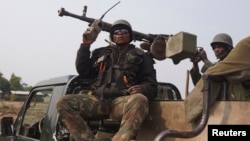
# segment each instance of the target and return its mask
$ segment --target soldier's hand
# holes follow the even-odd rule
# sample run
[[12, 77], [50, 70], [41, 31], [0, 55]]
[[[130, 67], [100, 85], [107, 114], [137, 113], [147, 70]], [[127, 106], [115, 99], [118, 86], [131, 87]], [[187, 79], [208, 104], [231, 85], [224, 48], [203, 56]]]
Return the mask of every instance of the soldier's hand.
[[194, 57], [190, 59], [190, 61], [196, 64], [201, 61], [201, 57], [197, 55], [197, 56]]
[[129, 94], [131, 95], [137, 93], [141, 93], [142, 91], [141, 86], [139, 85], [135, 85], [131, 87], [128, 89]]
[[87, 29], [83, 34], [82, 40], [83, 44], [87, 45], [91, 45], [96, 39], [96, 36], [94, 39], [90, 38], [88, 37], [90, 37], [89, 34], [89, 28], [87, 28]]
[[203, 48], [200, 48], [198, 53], [201, 59], [201, 60], [205, 61], [208, 60], [206, 52]]

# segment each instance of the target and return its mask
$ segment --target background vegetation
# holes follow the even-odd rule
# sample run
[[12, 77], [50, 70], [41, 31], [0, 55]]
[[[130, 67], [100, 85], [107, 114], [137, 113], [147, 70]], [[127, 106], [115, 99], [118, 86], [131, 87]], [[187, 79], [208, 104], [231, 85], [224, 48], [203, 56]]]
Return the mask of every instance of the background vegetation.
[[13, 73], [10, 78], [9, 80], [3, 77], [3, 73], [0, 72], [0, 99], [2, 98], [7, 99], [11, 95], [11, 91], [27, 91], [31, 90], [32, 86], [28, 86], [26, 83], [22, 83], [22, 78], [18, 76], [17, 76]]

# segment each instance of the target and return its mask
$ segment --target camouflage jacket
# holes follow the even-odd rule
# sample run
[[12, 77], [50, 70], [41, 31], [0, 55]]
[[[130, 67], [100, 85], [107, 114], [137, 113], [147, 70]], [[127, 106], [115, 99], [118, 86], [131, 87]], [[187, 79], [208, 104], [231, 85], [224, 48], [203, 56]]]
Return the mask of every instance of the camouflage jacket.
[[[154, 98], [157, 94], [157, 87], [156, 72], [154, 68], [154, 62], [153, 58], [142, 50], [138, 48], [131, 44], [126, 52], [122, 52], [116, 47], [112, 47], [108, 46], [95, 49], [91, 54], [89, 47], [84, 47], [82, 43], [77, 53], [76, 62], [76, 67], [77, 71], [82, 78], [90, 79], [94, 81], [92, 81], [92, 86], [97, 87], [104, 85], [111, 85], [115, 84], [118, 89], [122, 90], [127, 89], [131, 86], [136, 85], [140, 85], [142, 88], [142, 93], [150, 99]], [[113, 71], [110, 74], [109, 71]], [[117, 97], [121, 95], [118, 94]]]

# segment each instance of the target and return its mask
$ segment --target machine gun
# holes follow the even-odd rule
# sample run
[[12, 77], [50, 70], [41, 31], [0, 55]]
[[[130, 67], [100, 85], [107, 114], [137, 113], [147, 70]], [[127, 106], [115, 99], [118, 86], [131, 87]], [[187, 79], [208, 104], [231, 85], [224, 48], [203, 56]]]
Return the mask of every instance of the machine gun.
[[[132, 32], [134, 41], [142, 41], [143, 43], [139, 46], [143, 49], [148, 51], [148, 52], [153, 55], [151, 56], [157, 60], [163, 60], [167, 58], [171, 58], [173, 60], [174, 64], [178, 64], [180, 61], [193, 55], [196, 47], [196, 36], [185, 32], [181, 32], [175, 35], [157, 34], [146, 34], [133, 30]], [[59, 9], [58, 11], [58, 15], [62, 17], [63, 16], [67, 16], [71, 17], [87, 22], [92, 26], [94, 26], [98, 25], [98, 29], [97, 32], [99, 32], [99, 28], [103, 31], [110, 32], [112, 25], [112, 24], [102, 21], [103, 15], [101, 19], [97, 19], [91, 18], [86, 16], [87, 10], [87, 6], [84, 6], [83, 14], [81, 15], [74, 14], [67, 11], [63, 8]], [[187, 47], [191, 49], [186, 49]], [[185, 46], [183, 45], [188, 44]], [[191, 43], [190, 41], [191, 38]], [[185, 51], [187, 50], [188, 52]], [[191, 51], [191, 55], [190, 54]]]
[[[67, 11], [63, 8], [59, 9], [58, 11], [58, 15], [62, 17], [63, 16], [67, 16], [75, 18], [89, 23], [90, 24], [91, 24], [97, 19], [87, 17], [86, 14], [87, 10], [87, 6], [84, 6], [83, 14], [82, 15], [78, 15], [71, 13]], [[133, 31], [133, 40], [136, 41], [141, 41], [151, 43], [155, 40], [154, 39], [159, 35], [155, 34], [146, 34], [138, 32], [133, 30], [132, 33]], [[100, 21], [100, 25], [101, 25], [100, 27], [102, 31], [110, 32], [112, 24], [102, 21]], [[163, 36], [167, 37], [170, 35], [164, 35]]]

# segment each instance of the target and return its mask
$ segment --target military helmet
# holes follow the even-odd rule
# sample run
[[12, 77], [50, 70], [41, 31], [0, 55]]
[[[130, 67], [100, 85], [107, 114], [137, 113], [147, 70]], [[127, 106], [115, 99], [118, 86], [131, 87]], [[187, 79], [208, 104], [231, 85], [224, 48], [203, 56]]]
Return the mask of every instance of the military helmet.
[[116, 21], [112, 24], [112, 26], [110, 32], [110, 38], [113, 42], [113, 32], [117, 29], [119, 29], [124, 28], [129, 30], [131, 40], [129, 41], [132, 41], [133, 37], [132, 32], [132, 28], [129, 22], [125, 20], [121, 19]]
[[218, 43], [222, 43], [227, 45], [229, 51], [230, 50], [233, 48], [233, 43], [232, 39], [228, 34], [224, 33], [220, 33], [215, 36], [214, 37], [212, 43], [211, 41], [211, 45], [213, 48], [214, 44]]

